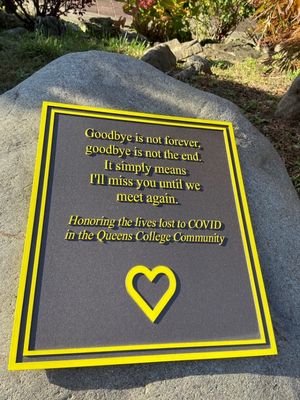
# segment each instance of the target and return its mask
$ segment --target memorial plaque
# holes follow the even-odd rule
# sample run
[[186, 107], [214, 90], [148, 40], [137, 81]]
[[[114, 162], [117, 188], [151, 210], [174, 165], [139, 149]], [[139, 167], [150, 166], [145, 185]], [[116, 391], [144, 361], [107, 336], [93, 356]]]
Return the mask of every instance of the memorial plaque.
[[11, 348], [9, 369], [53, 368], [257, 356], [276, 354], [276, 345], [247, 203], [232, 124], [224, 121], [214, 121], [85, 107], [55, 103], [44, 103], [43, 107], [37, 157]]

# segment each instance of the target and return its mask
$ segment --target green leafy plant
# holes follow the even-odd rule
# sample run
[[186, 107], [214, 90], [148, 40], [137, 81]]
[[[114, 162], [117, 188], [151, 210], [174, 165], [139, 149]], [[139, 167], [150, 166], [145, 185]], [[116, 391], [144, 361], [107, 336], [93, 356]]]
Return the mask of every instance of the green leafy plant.
[[145, 36], [151, 41], [165, 41], [173, 38], [177, 38], [180, 40], [189, 40], [191, 36], [189, 24], [190, 18], [198, 16], [199, 4], [197, 0], [119, 0], [124, 4], [123, 8], [126, 13], [132, 16], [133, 20], [132, 25], [139, 33]]
[[147, 45], [137, 40], [128, 41], [126, 37], [99, 39], [91, 37], [81, 31], [75, 31], [67, 29], [65, 37], [47, 37], [37, 32], [30, 32], [26, 33], [20, 37], [16, 36], [0, 35], [0, 94], [11, 88], [54, 59], [68, 53], [95, 50], [123, 53], [138, 58], [142, 57]]
[[294, 70], [286, 71], [286, 75], [291, 81], [295, 79], [299, 74], [300, 76], [300, 69], [296, 69]]
[[246, 0], [199, 0], [198, 9], [197, 22], [198, 30], [203, 34], [217, 40], [223, 39], [230, 31], [234, 29], [239, 22], [254, 13], [255, 8]]

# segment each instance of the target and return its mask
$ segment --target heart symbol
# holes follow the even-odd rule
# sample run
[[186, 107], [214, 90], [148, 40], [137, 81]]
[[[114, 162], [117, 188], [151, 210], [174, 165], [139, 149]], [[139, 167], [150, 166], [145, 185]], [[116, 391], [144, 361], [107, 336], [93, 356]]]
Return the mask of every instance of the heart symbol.
[[[171, 299], [174, 295], [176, 291], [177, 283], [176, 277], [174, 273], [169, 267], [163, 266], [158, 266], [151, 270], [145, 266], [137, 265], [130, 269], [126, 276], [125, 283], [126, 289], [128, 293], [149, 319], [153, 324], [165, 308]], [[154, 308], [151, 308], [138, 291], [134, 288], [134, 278], [140, 274], [145, 275], [150, 282], [153, 282], [157, 276], [161, 274], [167, 276], [169, 283], [169, 287], [158, 302]]]

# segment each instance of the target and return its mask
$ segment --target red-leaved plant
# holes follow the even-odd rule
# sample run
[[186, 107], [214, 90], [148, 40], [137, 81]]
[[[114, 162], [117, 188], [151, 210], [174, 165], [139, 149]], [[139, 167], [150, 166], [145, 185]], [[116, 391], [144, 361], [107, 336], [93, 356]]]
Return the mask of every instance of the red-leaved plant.
[[189, 40], [191, 37], [189, 26], [189, 19], [197, 15], [198, 11], [198, 0], [192, 0], [189, 1], [185, 0], [118, 0], [124, 3], [123, 9], [126, 13], [132, 16], [133, 20], [132, 26], [141, 34], [145, 35], [151, 42], [168, 40], [173, 38], [177, 38], [180, 40]]

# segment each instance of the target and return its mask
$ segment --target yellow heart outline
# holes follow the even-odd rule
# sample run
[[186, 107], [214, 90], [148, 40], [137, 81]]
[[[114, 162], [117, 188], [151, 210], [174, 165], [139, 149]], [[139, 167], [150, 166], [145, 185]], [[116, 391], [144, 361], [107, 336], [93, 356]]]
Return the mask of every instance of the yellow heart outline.
[[[129, 270], [126, 277], [125, 282], [126, 289], [128, 293], [149, 319], [153, 324], [165, 308], [174, 295], [176, 291], [177, 285], [177, 281], [176, 277], [174, 273], [169, 267], [160, 265], [161, 266], [157, 266], [151, 270], [145, 266], [141, 265], [136, 265]], [[135, 288], [133, 284], [134, 278], [139, 274], [145, 275], [150, 282], [153, 282], [158, 275], [162, 274], [168, 277], [169, 283], [169, 287], [153, 309], [147, 303], [142, 296]]]

